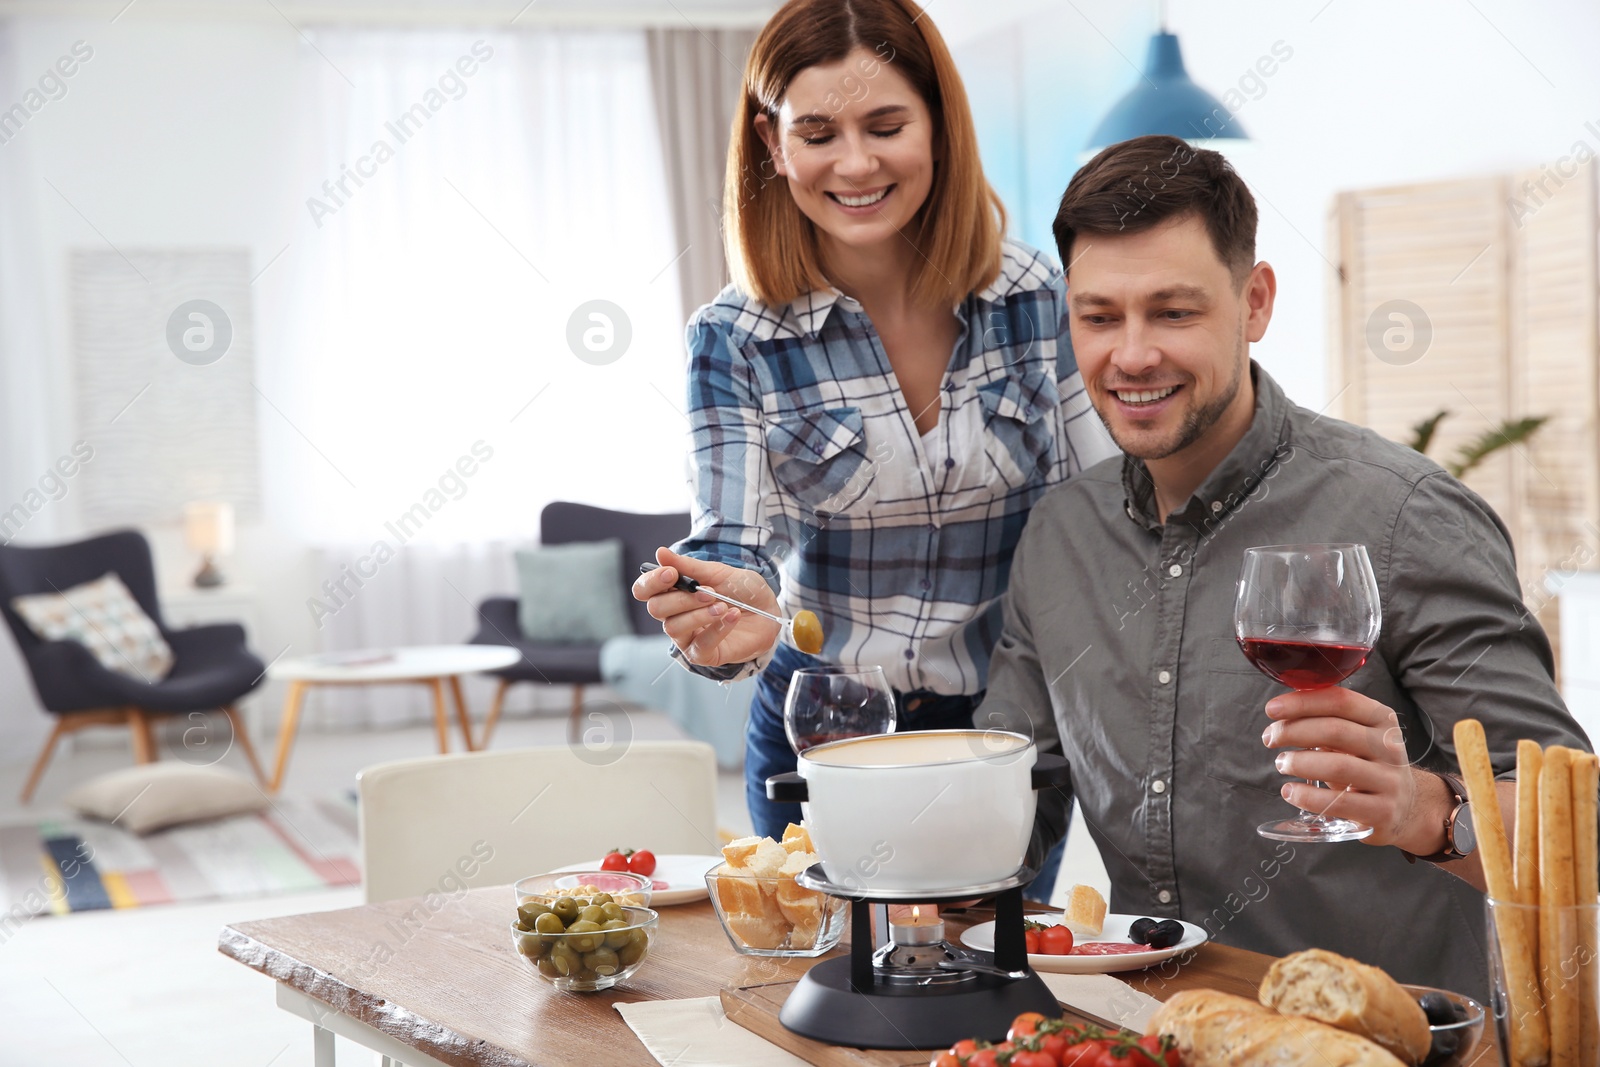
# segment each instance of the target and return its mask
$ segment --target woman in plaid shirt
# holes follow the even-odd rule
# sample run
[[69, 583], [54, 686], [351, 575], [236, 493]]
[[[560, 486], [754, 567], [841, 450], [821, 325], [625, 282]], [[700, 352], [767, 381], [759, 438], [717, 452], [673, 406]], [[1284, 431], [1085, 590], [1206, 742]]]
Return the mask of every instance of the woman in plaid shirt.
[[[1031, 505], [1048, 487], [1116, 452], [1084, 394], [1067, 335], [1062, 271], [1034, 250], [1003, 238], [1005, 212], [982, 172], [969, 105], [951, 57], [931, 19], [907, 0], [791, 0], [768, 21], [746, 62], [744, 106], [733, 131], [723, 197], [728, 255], [735, 282], [694, 315], [687, 329], [695, 511], [693, 532], [634, 585], [690, 670], [721, 680], [760, 675], [747, 732], [746, 792], [756, 833], [777, 837], [800, 812], [765, 799], [765, 778], [796, 767], [781, 712], [790, 677], [799, 666], [880, 664], [896, 692], [901, 730], [967, 727], [982, 691], [1013, 550]], [[780, 643], [778, 625], [699, 594], [671, 590], [680, 572], [735, 598], [786, 617], [803, 608], [817, 613], [826, 639], [819, 658]]]

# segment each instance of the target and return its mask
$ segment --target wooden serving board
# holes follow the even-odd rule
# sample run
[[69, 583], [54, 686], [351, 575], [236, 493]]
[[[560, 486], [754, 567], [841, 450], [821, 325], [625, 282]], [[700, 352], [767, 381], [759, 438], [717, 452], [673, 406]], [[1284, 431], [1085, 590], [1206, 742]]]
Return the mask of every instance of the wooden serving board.
[[[725, 1014], [732, 1021], [816, 1067], [926, 1067], [930, 1051], [870, 1050], [828, 1045], [791, 1032], [782, 1025], [778, 1014], [797, 981], [785, 981], [723, 988], [720, 995]], [[1254, 998], [1255, 990], [1273, 960], [1269, 956], [1208, 943], [1179, 968], [1156, 967], [1115, 976], [1161, 1001], [1184, 988], [1211, 988]], [[1063, 1005], [1065, 1018], [1078, 1023], [1096, 1022]]]

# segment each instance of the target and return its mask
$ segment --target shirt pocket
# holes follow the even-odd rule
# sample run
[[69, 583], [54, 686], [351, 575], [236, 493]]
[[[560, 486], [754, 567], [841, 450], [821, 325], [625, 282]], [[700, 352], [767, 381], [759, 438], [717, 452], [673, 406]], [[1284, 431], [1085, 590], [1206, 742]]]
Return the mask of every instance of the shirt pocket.
[[985, 422], [984, 449], [994, 473], [1010, 488], [1019, 488], [1047, 475], [1056, 458], [1055, 412], [1060, 400], [1056, 383], [1040, 371], [1026, 374], [1006, 376], [977, 387]]
[[1261, 743], [1261, 736], [1271, 721], [1264, 710], [1269, 699], [1286, 691], [1250, 666], [1232, 638], [1219, 638], [1204, 646], [1208, 654], [1200, 669], [1205, 688], [1203, 720], [1204, 746], [1207, 776], [1235, 785], [1278, 796], [1286, 778], [1274, 767], [1275, 752]]
[[862, 416], [858, 407], [841, 407], [770, 418], [766, 434], [776, 480], [787, 493], [821, 519], [845, 512], [865, 496], [874, 479], [877, 465], [867, 460]]

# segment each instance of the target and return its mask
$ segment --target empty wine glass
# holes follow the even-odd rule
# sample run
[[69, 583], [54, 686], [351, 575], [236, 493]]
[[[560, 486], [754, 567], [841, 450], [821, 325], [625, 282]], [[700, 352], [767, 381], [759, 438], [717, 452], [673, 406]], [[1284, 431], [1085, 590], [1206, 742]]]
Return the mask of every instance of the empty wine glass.
[[[1235, 603], [1235, 635], [1245, 657], [1261, 672], [1298, 692], [1335, 686], [1363, 666], [1377, 640], [1381, 622], [1379, 593], [1366, 547], [1360, 544], [1309, 544], [1256, 547], [1245, 550]], [[1333, 842], [1357, 840], [1370, 836], [1373, 828], [1342, 818], [1331, 818], [1302, 810], [1296, 818], [1262, 823], [1257, 832], [1267, 838], [1297, 842]]]
[[817, 745], [841, 739], [894, 732], [897, 716], [894, 695], [880, 666], [844, 667], [800, 668], [793, 673], [786, 700], [784, 716], [785, 733], [797, 755]]

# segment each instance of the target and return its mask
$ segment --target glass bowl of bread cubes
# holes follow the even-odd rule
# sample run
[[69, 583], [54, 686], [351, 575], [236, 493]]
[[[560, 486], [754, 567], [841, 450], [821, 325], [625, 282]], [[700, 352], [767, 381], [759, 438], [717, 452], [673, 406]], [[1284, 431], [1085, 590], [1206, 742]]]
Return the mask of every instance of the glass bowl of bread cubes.
[[746, 837], [723, 846], [724, 863], [706, 874], [706, 883], [719, 920], [737, 952], [753, 956], [816, 957], [837, 947], [847, 922], [848, 901], [797, 885], [796, 876], [819, 860], [804, 827], [790, 823], [779, 842], [767, 837]]

